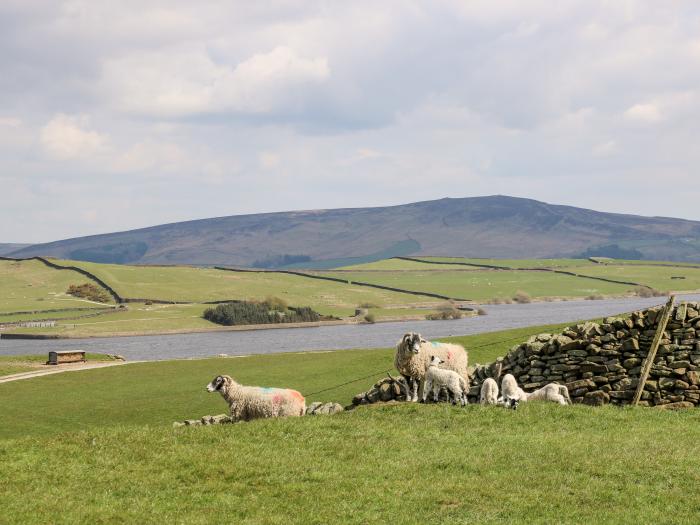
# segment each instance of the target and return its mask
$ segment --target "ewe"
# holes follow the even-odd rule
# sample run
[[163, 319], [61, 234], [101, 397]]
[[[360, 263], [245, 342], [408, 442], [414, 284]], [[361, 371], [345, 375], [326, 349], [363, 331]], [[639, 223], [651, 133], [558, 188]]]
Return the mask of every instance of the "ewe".
[[433, 394], [433, 401], [437, 402], [440, 389], [444, 387], [448, 392], [448, 401], [451, 395], [454, 405], [458, 402], [463, 406], [467, 404], [467, 384], [465, 379], [455, 371], [446, 369], [438, 368], [444, 361], [437, 356], [433, 356], [426, 372], [425, 384], [423, 389], [422, 400], [426, 400], [428, 392], [432, 390]]
[[405, 380], [407, 388], [406, 401], [418, 402], [418, 394], [420, 385], [425, 379], [427, 369], [433, 356], [437, 356], [444, 362], [444, 369], [453, 370], [464, 379], [466, 386], [465, 390], [468, 391], [468, 377], [467, 373], [468, 359], [467, 353], [463, 347], [455, 344], [441, 343], [431, 343], [422, 338], [420, 334], [411, 332], [404, 335], [397, 345], [394, 364]]
[[497, 404], [498, 395], [499, 391], [497, 383], [493, 378], [486, 378], [482, 384], [480, 395], [480, 405], [493, 405]]
[[306, 408], [304, 397], [297, 390], [274, 388], [266, 388], [254, 386], [245, 386], [241, 385], [227, 375], [220, 375], [213, 379], [206, 387], [208, 392], [218, 391], [229, 404], [232, 421], [249, 421], [253, 419], [292, 416], [304, 416]]

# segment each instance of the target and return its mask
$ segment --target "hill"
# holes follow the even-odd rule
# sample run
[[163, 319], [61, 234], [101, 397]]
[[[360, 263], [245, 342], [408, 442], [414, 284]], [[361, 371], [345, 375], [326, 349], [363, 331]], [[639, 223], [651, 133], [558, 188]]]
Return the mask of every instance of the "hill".
[[233, 216], [181, 222], [122, 232], [83, 237], [35, 245], [12, 252], [15, 257], [40, 255], [96, 262], [164, 264], [232, 265], [266, 267], [299, 266], [326, 268], [371, 261], [398, 255], [443, 255], [473, 257], [526, 258], [601, 256], [630, 259], [647, 259], [681, 261], [700, 261], [700, 222], [680, 219], [606, 213], [567, 206], [553, 205], [534, 200], [502, 196], [491, 196], [427, 201], [387, 207], [300, 211]]
[[4, 256], [8, 254], [19, 250], [23, 248], [31, 246], [30, 244], [5, 243], [4, 243], [0, 243], [0, 256]]

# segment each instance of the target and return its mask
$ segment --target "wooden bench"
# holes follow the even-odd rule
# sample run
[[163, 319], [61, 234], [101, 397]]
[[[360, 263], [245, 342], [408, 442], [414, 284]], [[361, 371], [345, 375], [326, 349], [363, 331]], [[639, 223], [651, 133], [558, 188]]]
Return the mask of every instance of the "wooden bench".
[[71, 350], [65, 351], [49, 351], [49, 358], [46, 364], [52, 365], [56, 365], [65, 363], [84, 362], [86, 361], [85, 355], [85, 351]]

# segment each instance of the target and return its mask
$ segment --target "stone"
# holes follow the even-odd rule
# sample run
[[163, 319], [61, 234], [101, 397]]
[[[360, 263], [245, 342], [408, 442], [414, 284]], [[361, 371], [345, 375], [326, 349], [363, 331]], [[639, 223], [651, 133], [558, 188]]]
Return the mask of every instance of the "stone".
[[590, 379], [597, 385], [610, 383], [607, 377], [603, 376], [594, 376]]
[[673, 402], [665, 404], [659, 405], [657, 402], [657, 408], [661, 409], [672, 410], [691, 408], [694, 408], [694, 404], [690, 402], [686, 401], [680, 401], [678, 402]]
[[329, 403], [324, 403], [319, 406], [313, 413], [313, 415], [332, 415], [344, 411], [344, 409], [339, 403], [327, 402]]
[[688, 371], [686, 374], [689, 383], [693, 385], [697, 385], [700, 384], [700, 376], [697, 371]]
[[190, 420], [185, 420], [184, 423], [187, 426], [198, 426], [202, 424], [201, 420], [196, 420], [188, 419]]
[[629, 370], [641, 364], [641, 359], [637, 358], [628, 358], [623, 361], [622, 365], [624, 368]]
[[672, 389], [675, 385], [675, 379], [670, 378], [666, 377], [662, 377], [661, 379], [660, 377], [658, 384], [660, 389], [667, 390]]
[[306, 415], [313, 415], [316, 409], [322, 405], [324, 403], [320, 402], [314, 402], [306, 407]]
[[670, 369], [686, 368], [690, 366], [690, 362], [685, 360], [681, 360], [677, 361], [673, 361], [673, 362], [669, 364]]
[[359, 394], [355, 395], [352, 400], [352, 404], [355, 405], [366, 404], [367, 402], [366, 396], [364, 392]]
[[598, 374], [604, 373], [608, 372], [608, 368], [605, 365], [592, 362], [590, 361], [585, 362], [580, 365], [580, 370], [585, 373], [586, 372], [592, 372]]
[[390, 400], [394, 398], [393, 383], [383, 383], [379, 388], [379, 394], [380, 400], [385, 402]]
[[591, 406], [601, 406], [610, 402], [610, 396], [606, 393], [600, 390], [597, 391], [589, 392], [585, 394], [583, 401], [584, 404]]
[[175, 421], [177, 422], [173, 422], [173, 428], [177, 428], [186, 426], [186, 424], [187, 423], [183, 422]]
[[379, 400], [380, 396], [379, 394], [379, 390], [375, 388], [372, 388], [371, 390], [366, 393], [366, 398], [369, 403], [375, 403]]
[[656, 381], [648, 380], [645, 382], [645, 386], [644, 389], [649, 391], [654, 392], [658, 391], [658, 382]]
[[576, 390], [582, 388], [596, 388], [596, 383], [589, 379], [583, 379], [576, 381], [570, 382], [566, 384], [567, 389], [570, 391]]
[[639, 343], [638, 339], [634, 338], [628, 338], [630, 339], [626, 339], [623, 343], [623, 349], [627, 351], [638, 351], [639, 349]]

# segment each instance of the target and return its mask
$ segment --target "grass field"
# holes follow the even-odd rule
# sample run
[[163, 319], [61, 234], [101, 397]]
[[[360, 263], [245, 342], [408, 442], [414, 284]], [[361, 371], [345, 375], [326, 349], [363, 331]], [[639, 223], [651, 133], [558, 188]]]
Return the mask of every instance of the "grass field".
[[[695, 523], [700, 509], [698, 457], [700, 450], [700, 411], [670, 412], [651, 409], [568, 407], [530, 402], [516, 411], [494, 408], [402, 404], [359, 408], [339, 415], [259, 421], [227, 426], [171, 428], [171, 421], [226, 411], [221, 396], [204, 392], [204, 385], [216, 374], [229, 372], [244, 382], [295, 387], [306, 393], [334, 385], [390, 366], [393, 350], [383, 349], [136, 364], [50, 376], [0, 385], [0, 503], [3, 523], [208, 523], [214, 520], [242, 524], [411, 523]], [[513, 341], [546, 329], [544, 327], [458, 338], [472, 348], [471, 361], [486, 361], [505, 352]], [[347, 402], [353, 394], [369, 387], [373, 377], [309, 398]]]
[[[46, 355], [29, 355], [25, 356], [0, 356], [0, 377], [4, 376], [46, 368], [45, 364], [47, 359]], [[102, 354], [95, 354], [87, 353], [86, 358], [89, 362], [100, 361], [112, 361], [112, 359]]]
[[483, 258], [440, 257], [434, 257], [416, 256], [415, 259], [438, 262], [455, 262], [468, 264], [500, 266], [517, 269], [524, 268], [539, 268], [566, 269], [574, 267], [584, 267], [597, 265], [588, 259], [505, 259]]
[[519, 290], [525, 291], [534, 298], [549, 297], [585, 297], [591, 295], [621, 295], [631, 292], [632, 286], [545, 272], [505, 271], [484, 270], [480, 271], [431, 271], [427, 269], [422, 271], [411, 270], [390, 272], [360, 271], [336, 273], [330, 272], [323, 275], [368, 283], [440, 294], [455, 298], [477, 301], [487, 301], [496, 297], [512, 297]]
[[0, 260], [0, 314], [20, 311], [24, 312], [42, 310], [97, 306], [105, 306], [100, 304], [66, 295], [69, 284], [78, 284], [86, 282], [86, 277], [76, 272], [68, 270], [55, 270], [36, 260], [29, 261], [15, 262]]

